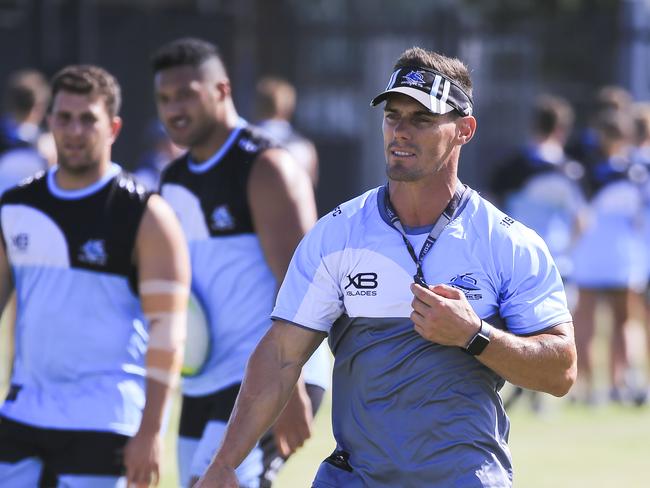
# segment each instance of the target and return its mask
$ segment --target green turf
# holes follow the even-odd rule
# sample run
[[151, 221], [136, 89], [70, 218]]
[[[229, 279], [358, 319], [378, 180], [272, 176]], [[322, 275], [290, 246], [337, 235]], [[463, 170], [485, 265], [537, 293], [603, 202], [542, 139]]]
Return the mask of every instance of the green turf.
[[598, 407], [576, 406], [556, 401], [552, 411], [542, 416], [533, 414], [521, 406], [511, 413], [511, 430], [510, 443], [515, 470], [515, 486], [530, 488], [562, 487], [617, 488], [640, 488], [650, 486], [650, 408], [624, 407], [613, 405]]
[[[511, 417], [510, 445], [512, 452], [515, 471], [515, 487], [537, 488], [647, 488], [650, 484], [650, 407], [639, 408], [614, 406], [588, 407], [572, 405], [567, 401], [544, 396], [545, 411], [541, 414], [535, 414], [529, 409], [525, 398], [514, 408]], [[308, 488], [318, 466], [333, 448], [330, 421], [330, 402], [327, 396], [317, 418], [314, 434], [302, 450], [290, 459], [275, 484], [275, 488]], [[173, 463], [167, 463], [169, 470], [162, 485], [166, 488], [176, 487]]]

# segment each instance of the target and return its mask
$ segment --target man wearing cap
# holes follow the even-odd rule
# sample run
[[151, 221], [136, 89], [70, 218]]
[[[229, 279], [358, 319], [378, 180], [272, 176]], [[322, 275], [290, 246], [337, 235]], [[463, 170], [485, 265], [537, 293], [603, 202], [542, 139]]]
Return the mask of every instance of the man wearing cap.
[[254, 352], [221, 448], [197, 487], [237, 487], [234, 469], [281, 410], [299, 376], [302, 365], [326, 335], [335, 357], [332, 414], [336, 450], [321, 464], [312, 487], [511, 487], [513, 466], [507, 444], [509, 424], [498, 393], [505, 379], [516, 385], [561, 396], [567, 393], [576, 377], [576, 357], [572, 323], [559, 274], [543, 241], [534, 232], [499, 211], [456, 178], [461, 147], [472, 139], [476, 129], [468, 70], [461, 61], [415, 47], [400, 55], [386, 90], [372, 101], [373, 106], [385, 101], [383, 127], [388, 182], [338, 207], [320, 220], [298, 247], [279, 294], [273, 314], [274, 324]]

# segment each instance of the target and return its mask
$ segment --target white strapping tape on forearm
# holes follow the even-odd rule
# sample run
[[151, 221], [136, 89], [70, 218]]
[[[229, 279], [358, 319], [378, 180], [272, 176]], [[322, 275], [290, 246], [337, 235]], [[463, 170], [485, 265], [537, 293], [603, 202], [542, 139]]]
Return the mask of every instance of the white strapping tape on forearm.
[[147, 367], [146, 371], [146, 375], [147, 379], [153, 380], [173, 388], [179, 383], [180, 376], [177, 372], [168, 370], [163, 368], [151, 367]]
[[149, 322], [149, 347], [161, 350], [182, 350], [186, 339], [186, 312], [169, 312], [167, 313], [151, 313], [146, 315]]
[[149, 326], [149, 339], [146, 360], [146, 370], [148, 378], [173, 387], [178, 381], [186, 336], [186, 312], [171, 312], [169, 313], [162, 313], [148, 314]]
[[139, 283], [139, 290], [140, 294], [148, 295], [155, 294], [189, 294], [189, 289], [187, 285], [183, 283], [171, 280], [147, 280]]

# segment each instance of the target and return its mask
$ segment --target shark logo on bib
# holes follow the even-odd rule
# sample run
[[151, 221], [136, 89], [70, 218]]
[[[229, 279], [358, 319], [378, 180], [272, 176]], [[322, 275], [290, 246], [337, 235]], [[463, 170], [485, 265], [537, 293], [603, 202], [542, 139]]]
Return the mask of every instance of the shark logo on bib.
[[105, 247], [105, 241], [101, 239], [90, 239], [81, 246], [78, 258], [81, 262], [89, 264], [102, 266], [106, 264], [108, 258]]
[[211, 217], [211, 226], [213, 230], [220, 231], [226, 231], [234, 229], [235, 225], [235, 221], [227, 205], [220, 205], [212, 212]]

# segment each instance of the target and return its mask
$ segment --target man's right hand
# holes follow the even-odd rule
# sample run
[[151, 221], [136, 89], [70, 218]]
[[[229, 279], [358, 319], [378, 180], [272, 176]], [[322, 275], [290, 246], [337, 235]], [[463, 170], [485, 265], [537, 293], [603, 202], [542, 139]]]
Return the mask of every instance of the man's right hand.
[[192, 488], [239, 488], [239, 483], [234, 469], [230, 467], [213, 462], [204, 474]]

